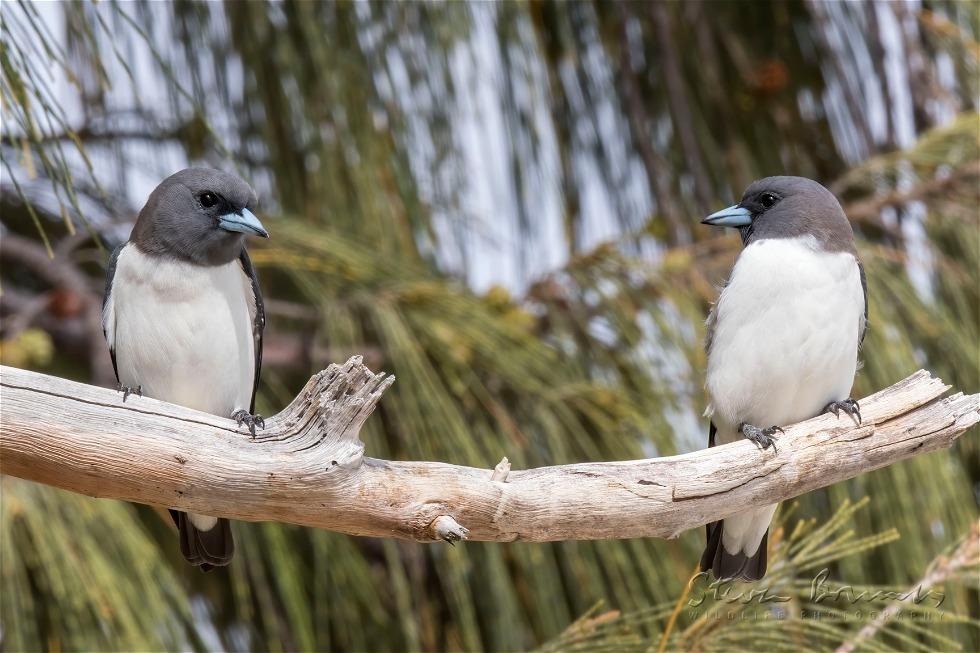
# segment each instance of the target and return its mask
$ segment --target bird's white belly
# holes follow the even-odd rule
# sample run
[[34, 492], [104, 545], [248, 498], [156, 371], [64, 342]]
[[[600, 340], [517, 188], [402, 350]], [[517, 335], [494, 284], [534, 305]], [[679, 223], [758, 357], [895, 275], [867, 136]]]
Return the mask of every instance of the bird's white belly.
[[736, 440], [736, 429], [742, 421], [757, 426], [786, 425], [816, 416], [829, 402], [849, 397], [857, 364], [857, 351], [864, 318], [864, 300], [857, 261], [851, 254], [816, 251], [811, 238], [762, 240], [751, 244], [741, 254], [716, 307], [715, 330], [708, 358], [707, 386], [712, 418], [718, 429], [718, 443]]
[[[130, 243], [120, 252], [105, 320], [115, 353], [120, 383], [133, 387], [140, 385], [145, 395], [218, 415], [229, 416], [235, 409], [249, 409], [254, 375], [254, 349], [247, 280], [237, 260], [220, 267], [206, 267], [145, 256]], [[111, 319], [114, 329], [108, 329]]]

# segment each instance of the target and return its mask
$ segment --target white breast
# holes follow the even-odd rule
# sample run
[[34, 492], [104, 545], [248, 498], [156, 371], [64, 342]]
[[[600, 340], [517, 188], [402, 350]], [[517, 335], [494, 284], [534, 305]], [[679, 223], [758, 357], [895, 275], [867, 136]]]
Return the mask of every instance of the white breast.
[[145, 255], [129, 243], [120, 252], [109, 298], [103, 316], [110, 347], [114, 348], [120, 383], [134, 387], [140, 384], [145, 395], [207, 412], [227, 416], [237, 409], [248, 409], [252, 391], [255, 360], [252, 334], [255, 303], [249, 280], [237, 260], [222, 266], [206, 267]]
[[708, 355], [707, 389], [710, 401], [709, 411], [718, 429], [719, 442], [734, 440], [737, 427], [742, 421], [762, 427], [790, 424], [816, 415], [827, 403], [848, 397], [856, 370], [859, 339], [864, 320], [864, 300], [857, 259], [849, 253], [829, 253], [818, 249], [813, 238], [773, 239], [753, 242], [739, 255], [730, 280], [715, 307], [713, 340]]

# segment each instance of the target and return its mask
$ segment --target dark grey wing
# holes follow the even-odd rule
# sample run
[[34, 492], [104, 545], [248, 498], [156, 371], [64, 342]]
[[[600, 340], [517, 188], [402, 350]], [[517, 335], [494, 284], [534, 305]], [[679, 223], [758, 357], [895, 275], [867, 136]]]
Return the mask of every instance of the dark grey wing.
[[711, 347], [712, 346], [718, 318], [717, 313], [722, 294], [730, 282], [730, 278], [725, 280], [724, 284], [719, 289], [719, 297], [710, 307], [708, 316], [705, 324], [706, 328], [706, 332], [704, 349], [706, 354], [710, 355]]
[[262, 295], [256, 273], [245, 248], [243, 248], [239, 260], [245, 273], [250, 280], [255, 303], [256, 310], [253, 322], [253, 336], [255, 351], [255, 371], [249, 412], [254, 414], [255, 408], [255, 398], [261, 373], [263, 346], [263, 333], [266, 322]]
[[717, 305], [713, 305], [710, 310], [708, 317], [705, 323], [706, 331], [704, 349], [706, 354], [710, 354], [710, 352], [714, 336], [716, 321], [716, 313]]
[[[102, 306], [103, 315], [112, 290], [113, 281], [119, 255], [126, 243], [122, 243], [115, 248], [110, 255], [107, 266], [106, 282], [105, 287]], [[114, 349], [110, 345], [109, 350], [115, 376], [119, 384], [119, 380], [116, 357]], [[105, 331], [105, 325], [103, 325], [105, 334], [108, 342], [108, 335]]]
[[[709, 355], [713, 339], [716, 322], [716, 314], [717, 304], [711, 308], [706, 323], [706, 331], [705, 350]], [[707, 546], [704, 556], [706, 558], [714, 555], [712, 545], [713, 534], [717, 529], [718, 533], [713, 538], [720, 543], [720, 530], [716, 526], [721, 522], [713, 522], [706, 525]], [[714, 447], [716, 438], [717, 429], [712, 420], [709, 425], [708, 447]], [[701, 567], [701, 571], [706, 571], [710, 567], [705, 567], [706, 562], [702, 562]], [[714, 548], [717, 548], [717, 541]], [[709, 554], [709, 549], [713, 552]]]
[[[710, 354], [716, 323], [716, 313], [717, 305], [711, 307], [708, 317], [706, 321], [706, 330], [705, 349], [706, 353]], [[715, 447], [716, 427], [712, 420], [709, 424], [709, 436], [708, 447]]]
[[[720, 544], [721, 531], [720, 527], [721, 521], [706, 523], [706, 548], [702, 556], [702, 561], [699, 568], [703, 572], [712, 568], [713, 562], [717, 549]], [[712, 420], [709, 424], [708, 448], [715, 447], [715, 442], [717, 429]]]
[[864, 322], [863, 327], [859, 336], [859, 346], [862, 344], [867, 330], [868, 322], [868, 300], [867, 283], [865, 270], [861, 262], [858, 261], [859, 272], [864, 298]]

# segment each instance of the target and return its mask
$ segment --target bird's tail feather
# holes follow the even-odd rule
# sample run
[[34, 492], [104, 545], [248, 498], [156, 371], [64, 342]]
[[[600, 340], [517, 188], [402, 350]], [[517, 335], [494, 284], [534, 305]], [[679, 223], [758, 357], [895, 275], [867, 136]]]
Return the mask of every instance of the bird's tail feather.
[[222, 518], [217, 519], [216, 524], [209, 530], [198, 529], [192, 522], [187, 513], [171, 510], [171, 515], [175, 522], [179, 532], [179, 544], [182, 555], [190, 564], [198, 566], [204, 571], [208, 571], [217, 566], [228, 566], [234, 554], [234, 543], [229, 520]]
[[760, 579], [764, 576], [767, 566], [767, 550], [768, 530], [763, 536], [756, 552], [751, 556], [747, 556], [742, 553], [734, 554], [729, 553], [722, 544], [722, 537], [724, 530], [724, 521], [718, 521], [707, 524], [707, 543], [700, 562], [700, 568], [702, 572], [711, 570], [717, 580], [736, 579], [740, 578], [747, 581], [755, 581]]

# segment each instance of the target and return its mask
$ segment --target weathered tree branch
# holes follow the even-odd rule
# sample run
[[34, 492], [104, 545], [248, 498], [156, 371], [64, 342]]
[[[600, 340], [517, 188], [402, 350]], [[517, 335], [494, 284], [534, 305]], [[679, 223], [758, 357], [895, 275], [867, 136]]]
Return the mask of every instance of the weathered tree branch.
[[505, 460], [495, 471], [431, 462], [384, 461], [365, 457], [358, 432], [394, 378], [372, 374], [357, 357], [315, 375], [289, 407], [270, 419], [254, 440], [232, 421], [147, 398], [131, 396], [124, 404], [120, 393], [14, 368], [0, 367], [0, 472], [92, 496], [120, 499], [239, 519], [289, 522], [357, 535], [396, 537], [422, 541], [469, 539], [495, 541], [670, 537], [731, 513], [733, 506], [763, 505], [786, 499], [928, 451], [950, 446], [966, 429], [980, 421], [980, 395], [941, 397], [949, 387], [923, 370], [861, 401], [864, 425], [826, 415], [786, 428], [776, 453], [741, 442], [678, 456], [637, 461], [575, 464], [507, 472]]

